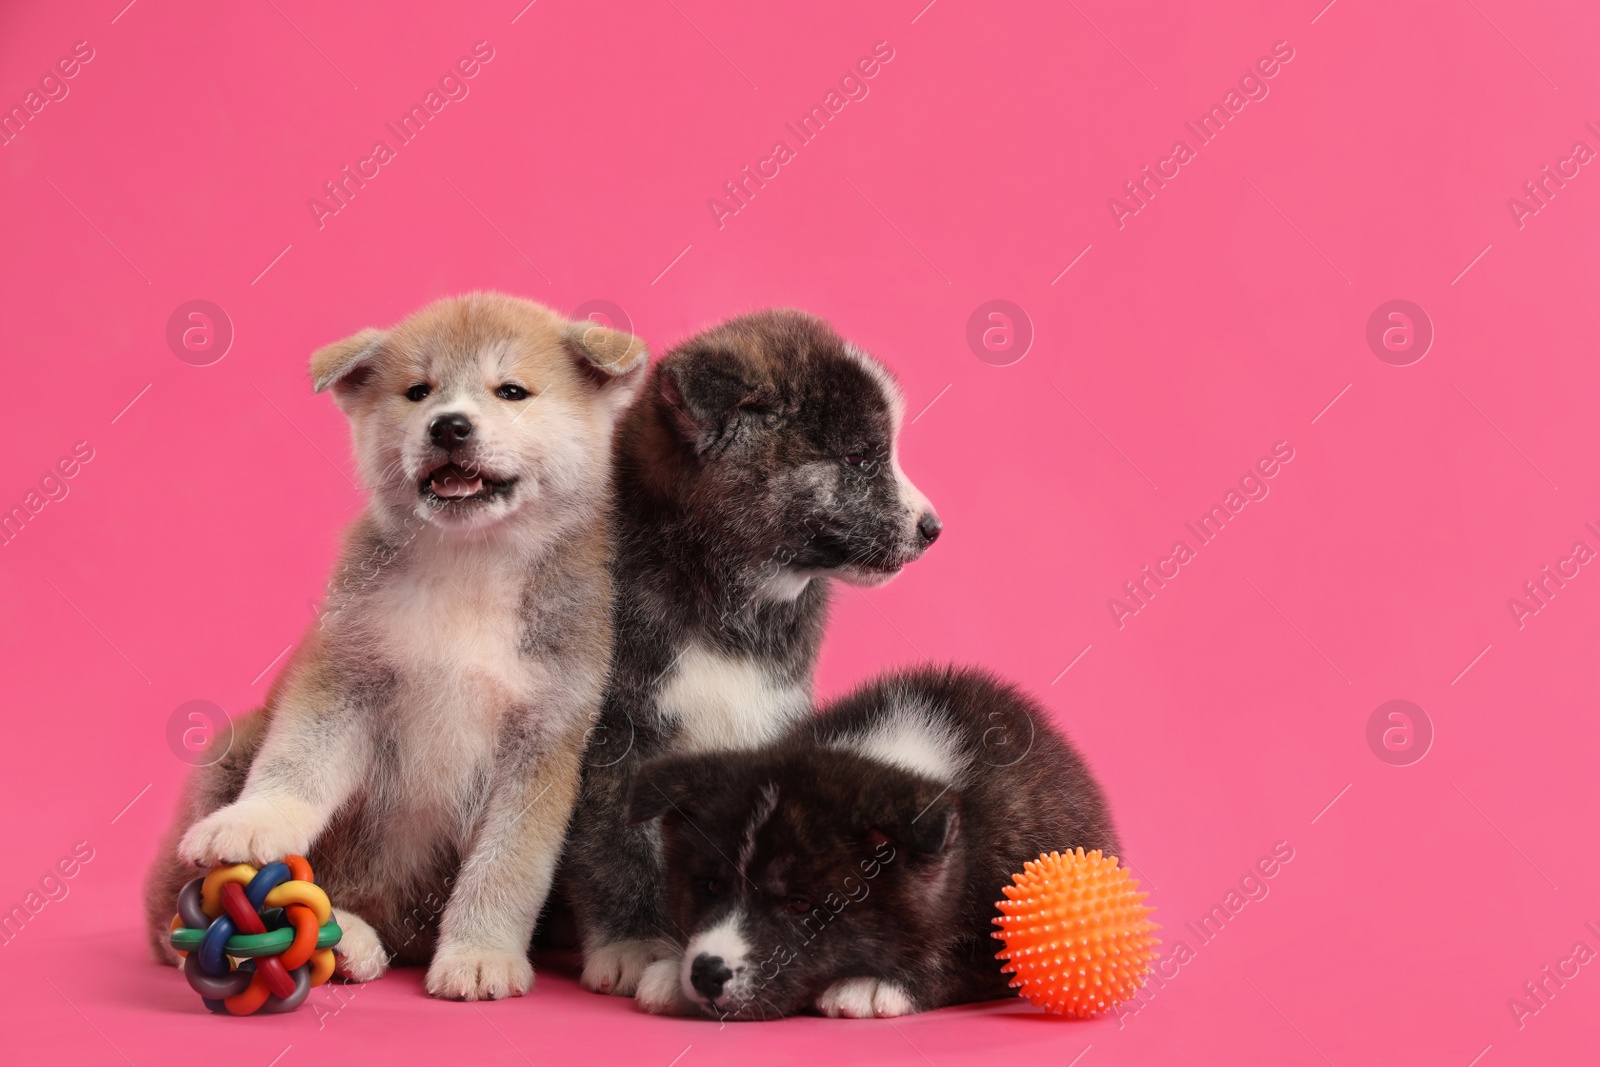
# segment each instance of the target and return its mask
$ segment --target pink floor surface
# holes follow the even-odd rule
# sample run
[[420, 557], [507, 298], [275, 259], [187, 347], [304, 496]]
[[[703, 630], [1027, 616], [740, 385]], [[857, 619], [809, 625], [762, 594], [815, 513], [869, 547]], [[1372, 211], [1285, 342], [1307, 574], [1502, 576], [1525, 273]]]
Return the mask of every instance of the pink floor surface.
[[[0, 9], [0, 337], [8, 423], [0, 547], [0, 767], [3, 1061], [28, 1064], [393, 1062], [709, 1064], [1381, 1064], [1471, 1067], [1592, 1062], [1600, 1031], [1596, 624], [1600, 622], [1600, 462], [1596, 456], [1600, 83], [1593, 4], [1491, 0], [982, 4], [961, 0], [756, 5], [704, 0], [591, 5], [551, 0], [414, 5], [95, 0]], [[927, 660], [985, 663], [1039, 695], [1101, 773], [1165, 937], [1162, 981], [1119, 1017], [1066, 1023], [1013, 1001], [900, 1019], [731, 1025], [640, 1016], [627, 1001], [584, 994], [557, 960], [525, 1000], [477, 1006], [432, 1002], [407, 970], [282, 1018], [218, 1019], [142, 950], [137, 888], [186, 770], [170, 726], [187, 700], [248, 710], [312, 617], [342, 526], [359, 506], [343, 420], [306, 380], [311, 350], [440, 295], [498, 288], [586, 314], [600, 300], [658, 350], [732, 312], [781, 303], [821, 313], [896, 369], [909, 401], [902, 464], [946, 520], [942, 542], [888, 588], [838, 593], [819, 689], [834, 694], [884, 666]], [[1274, 848], [1293, 854], [1269, 880], [1247, 877]], [[391, 129], [416, 103], [427, 123], [407, 140]], [[198, 299], [214, 331], [183, 337]], [[1214, 504], [1228, 517], [1222, 534], [1196, 532]], [[823, 132], [795, 132], [818, 105]]]

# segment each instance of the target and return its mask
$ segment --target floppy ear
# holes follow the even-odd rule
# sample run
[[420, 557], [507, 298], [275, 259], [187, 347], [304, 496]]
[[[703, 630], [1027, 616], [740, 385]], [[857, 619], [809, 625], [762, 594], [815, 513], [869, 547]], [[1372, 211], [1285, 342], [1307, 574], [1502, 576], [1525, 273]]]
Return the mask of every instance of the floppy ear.
[[743, 379], [737, 359], [715, 352], [694, 352], [677, 356], [661, 365], [656, 385], [676, 428], [699, 455], [720, 444], [726, 448], [736, 427], [741, 408], [757, 406], [761, 401], [760, 387]]
[[310, 366], [314, 390], [317, 394], [337, 385], [336, 400], [346, 396], [363, 386], [371, 376], [372, 361], [378, 354], [387, 335], [384, 331], [367, 328], [350, 337], [317, 350], [312, 356]]
[[648, 363], [648, 350], [643, 341], [633, 335], [585, 320], [568, 323], [563, 332], [563, 338], [585, 380], [596, 387], [603, 404], [613, 416], [619, 414], [636, 396], [644, 380]]
[[628, 821], [635, 824], [645, 822], [670, 812], [685, 813], [692, 807], [694, 798], [707, 790], [704, 779], [705, 763], [704, 757], [658, 757], [646, 761], [635, 775], [628, 806]]
[[876, 820], [868, 829], [916, 853], [930, 856], [942, 854], [959, 839], [960, 814], [960, 797], [952, 790], [927, 785], [919, 787], [895, 807], [895, 813], [887, 819]]

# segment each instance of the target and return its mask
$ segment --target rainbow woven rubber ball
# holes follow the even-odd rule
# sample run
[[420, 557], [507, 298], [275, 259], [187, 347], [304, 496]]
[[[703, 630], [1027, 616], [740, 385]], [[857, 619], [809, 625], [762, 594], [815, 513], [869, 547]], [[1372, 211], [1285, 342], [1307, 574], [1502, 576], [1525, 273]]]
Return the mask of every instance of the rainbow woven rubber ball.
[[1148, 918], [1153, 909], [1143, 903], [1147, 896], [1115, 858], [1080, 848], [1064, 855], [1054, 851], [1026, 863], [1024, 872], [1013, 876], [1013, 884], [1002, 887], [1006, 899], [996, 903], [1002, 914], [993, 920], [1001, 929], [991, 935], [1006, 945], [995, 957], [1005, 961], [1001, 971], [1014, 976], [1009, 983], [1031, 1002], [1053, 1013], [1082, 1018], [1101, 1013], [1131, 998], [1143, 985], [1160, 942], [1151, 935], [1159, 927]]
[[302, 1004], [312, 988], [325, 982], [336, 968], [332, 949], [342, 937], [325, 892], [315, 884], [312, 869], [303, 857], [292, 855], [257, 869], [247, 864], [220, 867], [187, 883], [180, 892], [168, 942], [185, 957], [184, 976], [210, 1011], [235, 1015], [289, 1012]]

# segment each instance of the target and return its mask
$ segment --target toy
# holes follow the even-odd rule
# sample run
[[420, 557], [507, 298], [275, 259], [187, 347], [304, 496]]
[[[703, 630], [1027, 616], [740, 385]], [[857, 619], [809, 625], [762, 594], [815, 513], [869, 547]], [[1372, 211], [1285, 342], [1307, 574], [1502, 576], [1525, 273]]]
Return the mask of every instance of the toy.
[[1064, 855], [1053, 851], [1025, 863], [1025, 872], [1013, 875], [1014, 884], [1002, 887], [1006, 898], [996, 904], [1003, 914], [992, 921], [1002, 929], [991, 935], [1007, 946], [995, 956], [1006, 961], [1001, 971], [1014, 975], [1010, 985], [1033, 1003], [1053, 1013], [1082, 1018], [1097, 1014], [1131, 998], [1143, 985], [1159, 941], [1150, 934], [1159, 927], [1147, 918], [1152, 909], [1142, 903], [1147, 896], [1115, 858], [1080, 848]]
[[288, 1012], [302, 1004], [312, 987], [323, 984], [335, 970], [333, 949], [342, 935], [325, 892], [315, 884], [312, 869], [303, 857], [292, 855], [257, 869], [247, 864], [220, 867], [187, 883], [180, 892], [168, 942], [185, 957], [184, 976], [212, 1012], [239, 1015]]

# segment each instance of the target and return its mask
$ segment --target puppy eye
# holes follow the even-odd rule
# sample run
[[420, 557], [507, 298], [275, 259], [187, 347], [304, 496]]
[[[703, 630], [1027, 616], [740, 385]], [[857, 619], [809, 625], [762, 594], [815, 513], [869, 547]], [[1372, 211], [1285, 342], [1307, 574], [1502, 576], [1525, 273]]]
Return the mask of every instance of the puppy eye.
[[844, 456], [843, 461], [847, 467], [860, 467], [865, 461], [865, 456], [863, 452], [859, 451], [854, 451]]
[[432, 393], [431, 386], [425, 383], [415, 383], [405, 393], [406, 398], [412, 402], [420, 402]]
[[703, 884], [703, 888], [705, 893], [710, 896], [715, 896], [719, 893], [721, 886], [720, 881], [713, 879], [708, 879]]
[[525, 399], [530, 395], [528, 390], [521, 386], [513, 383], [506, 383], [495, 389], [495, 395], [503, 400], [512, 401], [519, 401]]
[[807, 913], [812, 910], [813, 905], [810, 901], [804, 898], [796, 897], [791, 897], [785, 904], [785, 911], [790, 914], [802, 914]]

